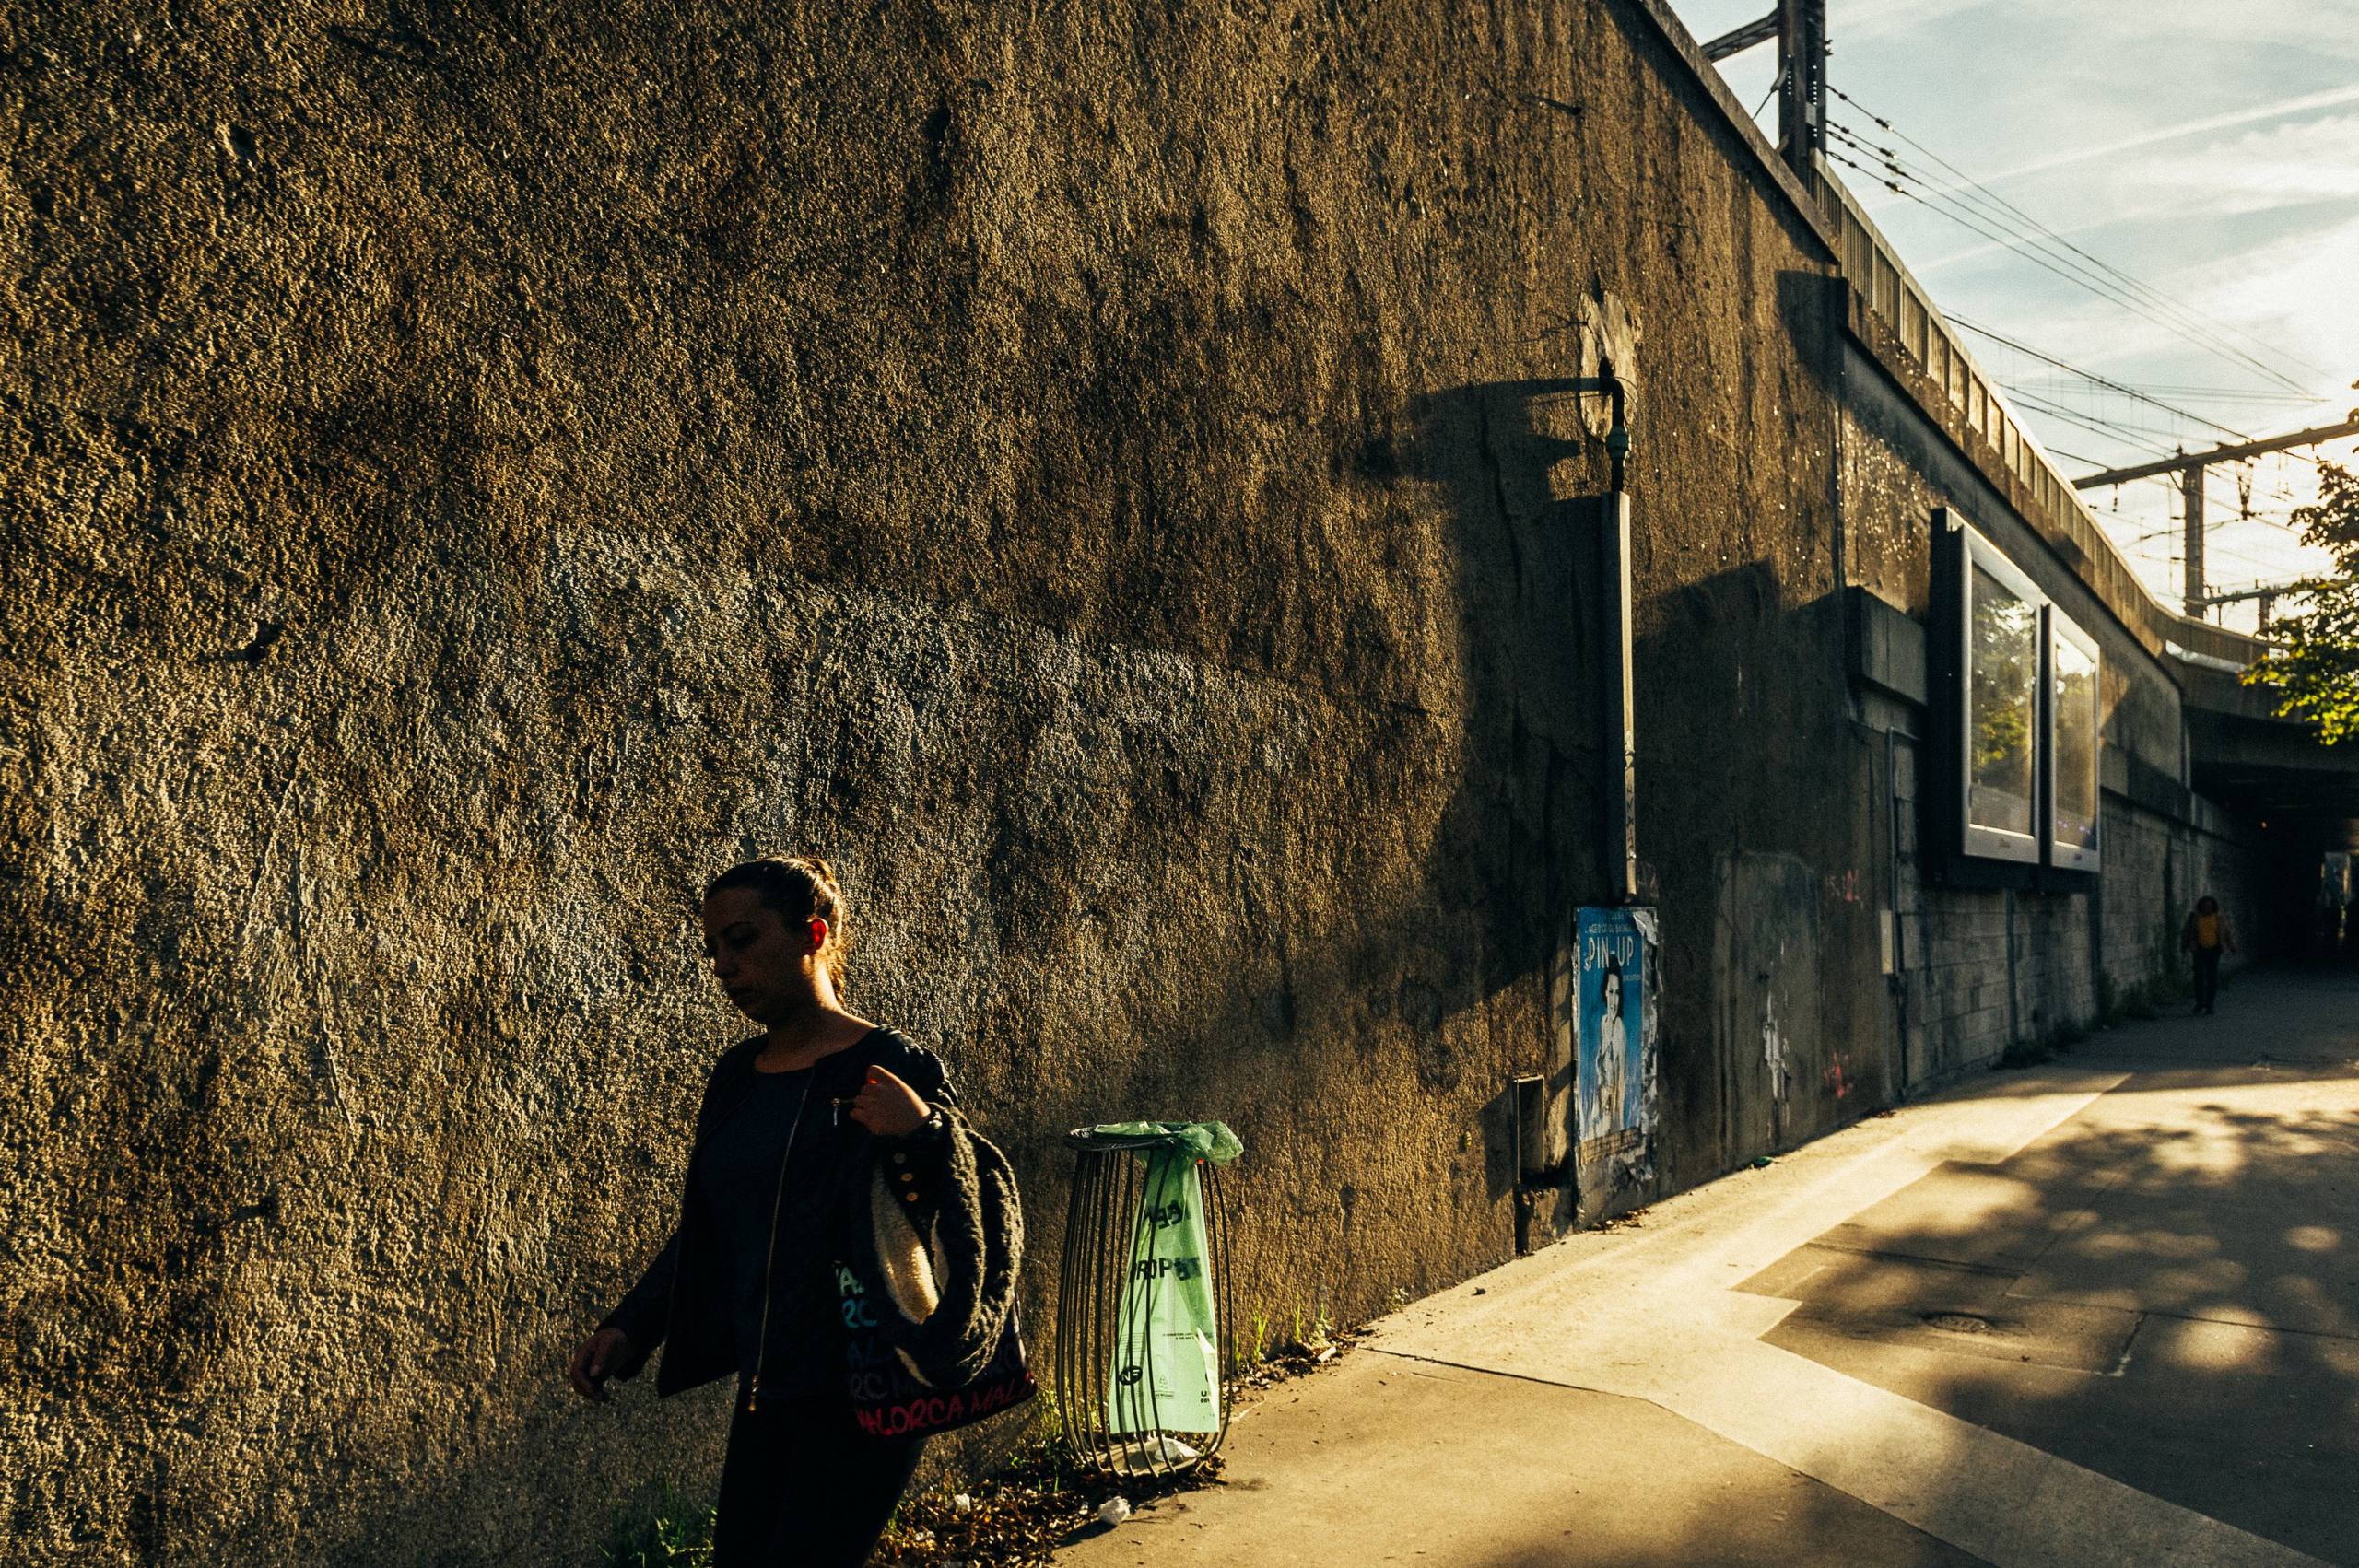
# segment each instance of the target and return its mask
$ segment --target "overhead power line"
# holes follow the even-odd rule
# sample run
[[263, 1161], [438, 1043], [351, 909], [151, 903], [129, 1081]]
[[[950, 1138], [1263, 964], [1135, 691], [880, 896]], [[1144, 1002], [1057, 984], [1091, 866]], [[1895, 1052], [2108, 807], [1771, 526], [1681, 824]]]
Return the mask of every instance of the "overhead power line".
[[2157, 455], [2167, 455], [2171, 449], [2160, 443], [2154, 436], [2084, 412], [2065, 407], [2036, 392], [2017, 386], [2007, 386], [2006, 390], [2028, 410], [2063, 419], [2087, 431], [2151, 450]]
[[1991, 329], [1953, 314], [1946, 317], [1950, 322], [2028, 357], [2088, 381], [2223, 433], [2249, 440], [2249, 434], [2178, 407], [2126, 384], [2077, 367]]
[[1882, 170], [1872, 169], [1827, 146], [1829, 155], [1919, 205], [2074, 286], [2129, 310], [2196, 348], [2252, 369], [2294, 390], [2303, 391], [2301, 384], [2203, 328], [2178, 318], [2095, 269], [2046, 245], [2037, 235], [2023, 231], [2011, 217], [1974, 206], [1902, 161], [1893, 149], [1878, 146], [1849, 127], [1829, 120], [1828, 133], [1858, 155], [1882, 162]]
[[[2233, 524], [2246, 523], [2294, 532], [2295, 526], [2288, 516], [2253, 509], [2249, 494], [2242, 489], [2232, 496], [2219, 491], [2207, 474], [2204, 487], [2207, 505], [2204, 527], [2207, 536]], [[2069, 421], [2083, 428], [2131, 445], [2142, 445], [2171, 460], [2185, 454], [2155, 448], [2153, 437], [2052, 404], [2038, 394], [2021, 388], [2007, 387], [2015, 399], [2031, 411]], [[2181, 493], [2181, 486], [2165, 474], [2151, 474], [2144, 477], [2166, 486], [2174, 498]], [[2177, 535], [2182, 530], [2176, 526], [2139, 536], [2132, 544], [2142, 544], [2165, 533]], [[2051, 456], [2072, 456], [2050, 448]]]
[[1828, 158], [1866, 175], [1899, 195], [2004, 249], [2069, 284], [2094, 294], [2209, 352], [2220, 351], [2192, 338], [2181, 326], [2159, 315], [2131, 295], [2091, 275], [2067, 259], [2060, 262], [2026, 242], [2023, 236], [1992, 226], [2001, 220], [1989, 218], [1973, 208], [1946, 196], [1843, 126], [1830, 122], [1828, 129], [1836, 139], [1850, 146], [1860, 156], [1878, 158], [1885, 167], [1873, 169], [1829, 145], [1825, 149]]
[[2359, 415], [2334, 425], [2311, 427], [2258, 440], [2248, 440], [2239, 446], [2215, 448], [2206, 451], [2176, 454], [2173, 461], [2118, 468], [2073, 479], [2072, 484], [2079, 488], [2088, 488], [2161, 473], [2246, 460], [2299, 446], [2359, 436]]
[[[1881, 128], [1904, 142], [1944, 170], [1960, 188], [1976, 193], [1989, 207], [2009, 214], [2041, 235], [2165, 309], [2198, 323], [2236, 334], [2267, 352], [2306, 369], [2315, 376], [2329, 376], [2331, 372], [2245, 330], [2213, 318], [2097, 256], [2056, 232], [2013, 201], [2001, 195], [1848, 93], [1829, 83], [1826, 90], [1860, 111]], [[2238, 351], [2237, 358], [2306, 396], [2313, 390]]]
[[2177, 396], [2207, 401], [2248, 403], [2315, 404], [2321, 401], [2309, 393], [2258, 389], [2225, 389], [2201, 383], [2165, 383], [2149, 381], [2138, 383], [2140, 390], [2152, 394]]
[[[2020, 205], [2001, 194], [1895, 124], [1829, 83], [1829, 90], [1941, 167], [1963, 186], [1978, 193], [1988, 204], [2014, 215], [2056, 243], [2163, 306], [2223, 332], [2232, 333], [2270, 354], [2277, 355], [2321, 378], [2332, 373], [2278, 345], [2273, 345], [2243, 329], [2212, 316], [2093, 254], [2039, 221]], [[2290, 383], [2304, 397], [2315, 396], [2311, 389]]]

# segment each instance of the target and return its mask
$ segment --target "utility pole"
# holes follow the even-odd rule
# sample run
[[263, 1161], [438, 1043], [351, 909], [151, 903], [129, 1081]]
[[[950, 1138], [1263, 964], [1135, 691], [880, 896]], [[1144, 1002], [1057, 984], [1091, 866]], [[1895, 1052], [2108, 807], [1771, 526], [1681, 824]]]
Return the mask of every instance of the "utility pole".
[[1785, 161], [1808, 186], [1814, 177], [1814, 156], [1823, 148], [1825, 136], [1825, 80], [1826, 50], [1825, 0], [1778, 0], [1775, 11], [1701, 44], [1706, 59], [1718, 62], [1775, 38], [1778, 44], [1778, 148]]
[[2184, 606], [2189, 618], [2201, 618], [2208, 605], [2218, 601], [2206, 595], [2204, 561], [2204, 470], [2211, 464], [2236, 461], [2295, 447], [2359, 434], [2359, 410], [2353, 417], [2334, 425], [2314, 427], [2276, 437], [2220, 447], [2191, 454], [2181, 451], [2167, 458], [2091, 474], [2071, 481], [2076, 489], [2083, 490], [2177, 473], [2182, 486], [2185, 536]]
[[2184, 525], [2183, 593], [2185, 612], [2190, 617], [2202, 618], [2206, 589], [2204, 506], [2204, 466], [2199, 463], [2181, 469]]
[[1784, 158], [1804, 182], [1805, 189], [1814, 190], [1814, 156], [1824, 145], [1824, 89], [1826, 49], [1825, 0], [1779, 0], [1779, 147]]

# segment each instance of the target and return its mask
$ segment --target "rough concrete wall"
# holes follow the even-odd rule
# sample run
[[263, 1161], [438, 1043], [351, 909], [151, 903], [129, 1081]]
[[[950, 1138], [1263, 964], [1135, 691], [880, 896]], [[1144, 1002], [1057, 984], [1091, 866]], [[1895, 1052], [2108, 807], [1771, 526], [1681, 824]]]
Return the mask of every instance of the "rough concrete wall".
[[2089, 899], [2086, 895], [1935, 888], [1925, 893], [1927, 942], [1919, 1007], [1929, 1048], [1923, 1063], [1929, 1082], [1996, 1059], [2012, 1044], [2036, 1042], [2094, 1021], [2099, 1011], [2089, 935]]
[[[1588, 664], [1571, 542], [1602, 480], [1591, 413], [1534, 384], [1583, 368], [1581, 316], [1609, 294], [1640, 319], [1641, 825], [1672, 933], [1666, 1117], [1713, 1120], [1708, 1012], [1690, 933], [1708, 926], [1711, 848], [1764, 842], [1844, 864], [1842, 811], [1808, 803], [1837, 660], [1821, 263], [1643, 23], [1620, 9], [935, 7], [147, 7], [106, 1], [6, 13], [1, 223], [20, 263], [0, 300], [0, 470], [10, 496], [0, 773], [7, 1243], [0, 1399], [12, 1562], [578, 1562], [611, 1499], [660, 1470], [710, 1477], [719, 1402], [588, 1410], [559, 1389], [561, 1354], [661, 1239], [704, 1066], [737, 1029], [699, 975], [687, 902], [699, 876], [747, 850], [808, 848], [846, 863], [856, 900], [853, 1003], [941, 1040], [1032, 1196], [1036, 1327], [1060, 1242], [1063, 1128], [1117, 1114], [1224, 1115], [1244, 1133], [1239, 1241], [1248, 1305], [1358, 1315], [1499, 1258], [1511, 1237], [1497, 1092], [1549, 1050], [1543, 981], [1565, 908], [1595, 888]], [[1718, 1132], [1671, 1148], [1685, 1180], [1726, 1163]], [[1759, 788], [1731, 798], [1718, 755], [1735, 743]]]
[[2110, 793], [2104, 797], [2105, 977], [2114, 996], [2128, 996], [2177, 971], [2178, 927], [2193, 899], [2184, 856], [2185, 828]]
[[1914, 1019], [1924, 1034], [1919, 1082], [1938, 1081], [1966, 1067], [1994, 1059], [2013, 1038], [2015, 1009], [2011, 994], [2013, 974], [2009, 894], [2003, 891], [1931, 888], [1923, 896], [1921, 963]]
[[1908, 970], [1910, 1085], [1920, 1089], [2000, 1058], [2010, 1045], [2037, 1043], [2095, 1022], [2104, 1010], [2092, 954], [2090, 895], [1921, 886], [1917, 891], [1915, 929], [1921, 934]]
[[[1865, 760], [1848, 751], [1835, 469], [1837, 305], [1830, 256], [1765, 222], [1760, 207], [1705, 183], [1691, 190], [1684, 221], [1662, 237], [1676, 253], [1695, 256], [1685, 298], [1655, 303], [1646, 352], [1659, 377], [1646, 388], [1638, 436], [1681, 475], [1722, 481], [1638, 498], [1637, 562], [1642, 603], [1637, 630], [1639, 842], [1664, 910], [1661, 1167], [1667, 1190], [1687, 1186], [1858, 1114], [1855, 1100], [1814, 1099], [1833, 1051], [1855, 1051], [1852, 977], [1872, 931], [1857, 895], [1872, 833]], [[1723, 940], [1729, 920], [1798, 937], [1788, 961], [1806, 951], [1816, 1003], [1790, 1043], [1804, 1065], [1790, 1075], [1766, 1071], [1762, 1000], [1750, 979], [1776, 953], [1731, 955]], [[1755, 856], [1792, 861], [1808, 896], [1788, 876], [1742, 877], [1734, 870]], [[1721, 316], [1720, 283], [1731, 267], [1752, 280], [1738, 316]], [[1688, 143], [1672, 143], [1666, 166], [1685, 178], [1705, 161]], [[1693, 367], [1700, 376], [1660, 382], [1669, 367]], [[1808, 1085], [1808, 1095], [1778, 1094], [1778, 1082]], [[1790, 1015], [1773, 1031], [1786, 1044]], [[1758, 895], [1758, 908], [1728, 905]]]
[[2036, 1043], [2095, 1022], [2100, 1012], [2090, 927], [2090, 896], [2051, 895], [2017, 895], [2015, 907], [2017, 953], [2016, 1011], [2018, 1038]]
[[[2223, 975], [2241, 969], [2259, 956], [2272, 941], [2285, 942], [2287, 933], [2282, 930], [2284, 904], [2268, 907], [2283, 887], [2266, 854], [2248, 837], [2224, 837], [2209, 825], [2193, 829], [2188, 836], [2192, 872], [2188, 904], [2208, 892], [2218, 897], [2238, 939], [2238, 951], [2223, 959]], [[2198, 810], [2201, 818], [2216, 818], [2219, 814], [2206, 803]], [[2281, 917], [2278, 926], [2271, 926], [2271, 914]], [[2174, 943], [2178, 926], [2174, 922]]]

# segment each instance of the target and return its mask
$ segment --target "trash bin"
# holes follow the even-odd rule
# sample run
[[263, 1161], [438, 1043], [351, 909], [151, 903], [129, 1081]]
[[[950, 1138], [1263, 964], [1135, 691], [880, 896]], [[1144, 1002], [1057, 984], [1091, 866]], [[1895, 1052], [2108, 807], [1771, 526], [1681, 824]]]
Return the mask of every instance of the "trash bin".
[[1060, 1281], [1053, 1386], [1066, 1438], [1076, 1462], [1121, 1474], [1161, 1477], [1190, 1469], [1218, 1449], [1229, 1422], [1228, 1387], [1237, 1371], [1233, 1343], [1222, 1340], [1233, 1321], [1222, 1168], [1242, 1151], [1234, 1134], [1223, 1123], [1133, 1122], [1074, 1129], [1066, 1140], [1076, 1154]]

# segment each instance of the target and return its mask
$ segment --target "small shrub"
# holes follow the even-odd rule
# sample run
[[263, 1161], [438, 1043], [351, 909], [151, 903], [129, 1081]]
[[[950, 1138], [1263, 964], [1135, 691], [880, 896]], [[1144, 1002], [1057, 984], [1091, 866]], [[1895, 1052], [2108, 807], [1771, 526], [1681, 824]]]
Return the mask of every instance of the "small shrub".
[[616, 1507], [601, 1557], [608, 1568], [705, 1568], [710, 1562], [714, 1505], [690, 1494], [669, 1479], [659, 1482], [651, 1494], [637, 1504]]

